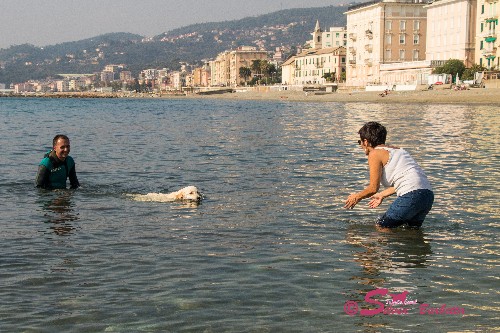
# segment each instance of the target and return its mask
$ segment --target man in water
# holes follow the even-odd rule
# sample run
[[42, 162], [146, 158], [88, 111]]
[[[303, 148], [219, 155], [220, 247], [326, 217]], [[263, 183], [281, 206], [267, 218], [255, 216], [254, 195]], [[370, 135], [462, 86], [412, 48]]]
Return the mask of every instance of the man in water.
[[53, 149], [46, 153], [39, 165], [38, 173], [36, 179], [36, 187], [46, 189], [66, 189], [66, 181], [68, 177], [70, 181], [70, 189], [77, 189], [80, 185], [77, 178], [75, 168], [75, 163], [72, 157], [69, 156], [70, 150], [70, 143], [69, 138], [65, 135], [56, 135], [53, 140]]

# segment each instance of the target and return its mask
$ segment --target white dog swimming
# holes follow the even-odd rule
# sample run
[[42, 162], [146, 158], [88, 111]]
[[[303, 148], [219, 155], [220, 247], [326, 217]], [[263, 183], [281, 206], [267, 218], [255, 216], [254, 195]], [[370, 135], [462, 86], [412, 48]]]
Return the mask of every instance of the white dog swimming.
[[139, 194], [131, 195], [135, 201], [140, 201], [165, 202], [180, 201], [194, 201], [198, 202], [202, 200], [202, 196], [198, 190], [195, 186], [190, 186], [182, 188], [178, 191], [166, 194], [162, 193], [150, 193], [143, 195]]

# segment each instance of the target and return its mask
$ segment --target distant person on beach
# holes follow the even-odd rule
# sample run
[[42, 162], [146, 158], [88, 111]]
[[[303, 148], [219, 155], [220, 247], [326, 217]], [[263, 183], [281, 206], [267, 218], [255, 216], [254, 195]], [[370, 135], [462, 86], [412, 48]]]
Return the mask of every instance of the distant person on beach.
[[69, 177], [70, 183], [70, 189], [77, 189], [80, 185], [78, 181], [75, 169], [75, 163], [72, 157], [69, 156], [70, 150], [70, 141], [68, 137], [64, 135], [56, 135], [53, 140], [53, 149], [45, 154], [39, 165], [38, 172], [36, 179], [36, 187], [46, 189], [66, 189], [66, 181]]
[[[392, 228], [404, 225], [416, 228], [420, 227], [432, 207], [434, 196], [431, 186], [424, 172], [407, 151], [400, 148], [385, 145], [387, 131], [385, 127], [376, 122], [367, 122], [359, 131], [360, 139], [358, 143], [364, 151], [368, 158], [370, 181], [368, 186], [360, 192], [349, 195], [345, 203], [345, 208], [351, 209], [363, 199], [370, 198], [369, 207], [374, 208], [379, 206], [385, 198], [395, 193], [397, 197], [383, 216], [378, 219], [377, 224], [382, 227]], [[381, 183], [386, 189], [378, 193]]]

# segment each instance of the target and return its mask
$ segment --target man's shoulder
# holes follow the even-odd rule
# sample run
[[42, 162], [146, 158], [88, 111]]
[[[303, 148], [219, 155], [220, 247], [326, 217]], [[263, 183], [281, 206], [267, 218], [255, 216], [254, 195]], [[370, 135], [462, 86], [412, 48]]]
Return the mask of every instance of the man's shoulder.
[[49, 157], [45, 157], [40, 161], [39, 165], [44, 166], [48, 168], [50, 168], [52, 166], [52, 162], [50, 158]]

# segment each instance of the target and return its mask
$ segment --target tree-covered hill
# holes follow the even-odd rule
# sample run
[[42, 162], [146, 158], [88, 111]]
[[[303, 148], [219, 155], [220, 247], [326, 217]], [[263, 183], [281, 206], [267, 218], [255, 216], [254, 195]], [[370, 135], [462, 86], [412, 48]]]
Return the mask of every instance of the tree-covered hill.
[[124, 64], [135, 76], [141, 70], [149, 68], [163, 68], [178, 69], [181, 61], [195, 65], [214, 57], [220, 52], [245, 45], [257, 47], [272, 51], [281, 46], [285, 51], [301, 45], [310, 39], [317, 19], [324, 30], [332, 26], [345, 26], [345, 7], [327, 7], [284, 10], [268, 14], [239, 20], [196, 24], [172, 30], [154, 37], [147, 37], [126, 33], [111, 33], [79, 41], [63, 43], [44, 47], [36, 47], [28, 44], [13, 46], [7, 49], [0, 49], [0, 83], [12, 83], [44, 79], [62, 73], [90, 73], [102, 71], [106, 64]]

